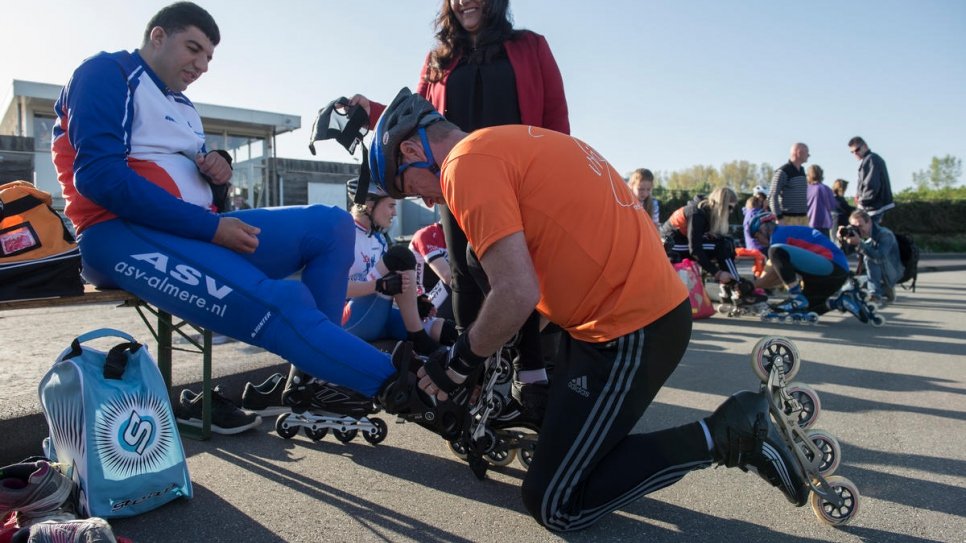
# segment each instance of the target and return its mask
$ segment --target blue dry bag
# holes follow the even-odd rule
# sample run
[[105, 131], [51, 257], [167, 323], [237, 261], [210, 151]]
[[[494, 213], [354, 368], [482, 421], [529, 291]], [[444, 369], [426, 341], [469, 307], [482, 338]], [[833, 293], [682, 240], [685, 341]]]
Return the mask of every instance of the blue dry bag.
[[[71, 477], [79, 487], [81, 514], [105, 518], [133, 516], [153, 509], [179, 497], [191, 497], [192, 490], [183, 447], [171, 407], [167, 388], [155, 362], [145, 347], [128, 334], [112, 329], [100, 329], [78, 336], [58, 358], [39, 384], [39, 396], [51, 432], [46, 453], [51, 459], [67, 465]], [[81, 344], [101, 337], [118, 337], [124, 340], [106, 353]]]

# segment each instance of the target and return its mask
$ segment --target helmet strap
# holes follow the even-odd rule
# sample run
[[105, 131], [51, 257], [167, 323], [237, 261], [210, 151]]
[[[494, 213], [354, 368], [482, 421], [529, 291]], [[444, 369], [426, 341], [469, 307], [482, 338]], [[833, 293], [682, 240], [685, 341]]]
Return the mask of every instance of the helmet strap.
[[422, 146], [427, 158], [423, 161], [408, 163], [404, 163], [399, 169], [396, 175], [401, 175], [407, 168], [412, 167], [427, 169], [432, 173], [439, 177], [441, 171], [439, 166], [436, 162], [430, 146], [425, 127], [421, 127], [417, 129], [421, 140]]

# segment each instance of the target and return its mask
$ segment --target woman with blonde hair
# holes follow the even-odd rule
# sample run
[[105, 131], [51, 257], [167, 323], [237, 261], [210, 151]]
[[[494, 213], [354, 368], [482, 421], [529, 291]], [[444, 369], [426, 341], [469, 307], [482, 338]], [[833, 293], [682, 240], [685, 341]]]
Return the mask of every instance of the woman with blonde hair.
[[833, 225], [832, 212], [836, 204], [833, 192], [829, 187], [823, 184], [824, 173], [821, 167], [817, 165], [810, 165], [807, 170], [807, 213], [809, 226], [821, 232], [826, 236], [829, 236], [830, 230]]
[[[722, 187], [715, 190], [706, 198], [699, 196], [674, 212], [661, 228], [661, 233], [670, 257], [689, 258], [696, 260], [705, 272], [712, 276], [724, 287], [731, 288], [740, 278], [734, 262], [735, 254], [734, 243], [729, 233], [730, 227], [729, 219], [735, 208], [738, 200], [735, 192], [728, 188]], [[727, 289], [723, 288], [723, 295]]]

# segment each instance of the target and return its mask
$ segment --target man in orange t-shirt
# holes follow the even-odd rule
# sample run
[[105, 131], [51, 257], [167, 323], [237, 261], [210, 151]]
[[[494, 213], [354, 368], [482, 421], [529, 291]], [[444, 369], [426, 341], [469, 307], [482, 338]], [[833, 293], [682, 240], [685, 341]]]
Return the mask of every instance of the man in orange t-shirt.
[[[633, 499], [678, 481], [689, 471], [719, 462], [731, 466], [751, 467], [798, 505], [803, 505], [809, 492], [802, 468], [769, 417], [767, 400], [761, 395], [744, 392], [732, 397], [707, 419], [650, 434], [629, 434], [682, 357], [690, 339], [691, 313], [685, 287], [674, 272], [647, 216], [619, 173], [589, 145], [568, 135], [529, 126], [501, 126], [465, 133], [444, 119], [424, 99], [404, 89], [380, 117], [370, 154], [373, 181], [394, 197], [421, 196], [427, 204], [446, 203], [477, 252], [491, 288], [475, 324], [462, 334], [446, 357], [432, 357], [419, 371], [421, 389], [443, 401], [512, 336], [534, 309], [567, 332], [551, 381], [547, 408], [532, 462], [523, 483], [523, 498], [531, 514], [546, 528], [557, 531], [580, 530]], [[755, 437], [756, 419], [770, 422]]]

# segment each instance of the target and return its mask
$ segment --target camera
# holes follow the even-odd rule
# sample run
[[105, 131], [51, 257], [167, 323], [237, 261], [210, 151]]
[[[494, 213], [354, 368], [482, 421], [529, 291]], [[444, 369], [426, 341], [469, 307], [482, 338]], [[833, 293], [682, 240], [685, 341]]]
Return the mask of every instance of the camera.
[[849, 225], [847, 226], [840, 226], [838, 232], [839, 237], [846, 238], [854, 236], [858, 237], [860, 235], [859, 231], [857, 227], [853, 225]]

